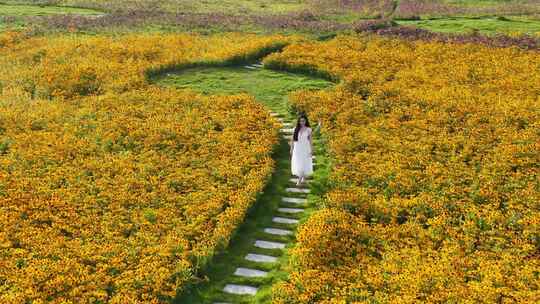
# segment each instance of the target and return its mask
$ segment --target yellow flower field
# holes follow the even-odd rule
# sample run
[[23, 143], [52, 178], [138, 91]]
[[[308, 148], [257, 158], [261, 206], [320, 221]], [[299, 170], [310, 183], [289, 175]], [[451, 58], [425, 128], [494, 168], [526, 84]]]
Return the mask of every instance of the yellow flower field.
[[278, 36], [228, 35], [217, 36], [177, 35], [131, 35], [122, 37], [65, 35], [29, 38], [16, 33], [5, 33], [0, 37], [0, 303], [157, 303], [173, 296], [216, 251], [225, 246], [272, 171], [271, 149], [277, 138], [276, 122], [269, 116], [265, 108], [247, 95], [205, 97], [191, 92], [156, 87], [146, 82], [146, 74], [150, 71], [202, 62], [219, 63], [238, 60], [287, 42], [289, 38]]
[[282, 53], [269, 55], [264, 64], [277, 68], [325, 74], [342, 81], [335, 89], [323, 92], [299, 92], [292, 95], [296, 108], [308, 112], [312, 120], [321, 120], [331, 156], [334, 160], [331, 181], [334, 186], [324, 199], [326, 207], [313, 215], [300, 229], [292, 258], [294, 271], [288, 281], [275, 287], [275, 303], [539, 303], [540, 296], [540, 55], [512, 48], [499, 49], [476, 45], [411, 42], [372, 37], [339, 36], [331, 41], [291, 44]]

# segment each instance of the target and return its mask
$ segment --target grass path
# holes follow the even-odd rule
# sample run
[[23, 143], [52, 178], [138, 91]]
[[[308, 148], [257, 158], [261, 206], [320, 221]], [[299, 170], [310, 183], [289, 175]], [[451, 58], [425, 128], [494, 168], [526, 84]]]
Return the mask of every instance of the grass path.
[[[275, 216], [302, 221], [315, 209], [309, 194], [288, 192], [286, 188], [295, 188], [290, 171], [289, 145], [286, 139], [290, 131], [286, 131], [275, 148], [273, 156], [276, 161], [276, 168], [271, 180], [260, 197], [249, 212], [245, 221], [232, 239], [228, 250], [215, 257], [207, 269], [203, 269], [199, 274], [201, 281], [187, 288], [185, 292], [177, 296], [175, 303], [271, 303], [271, 288], [274, 283], [287, 278], [286, 266], [288, 257], [287, 250], [294, 242], [294, 231], [297, 224], [286, 224], [273, 222]], [[332, 85], [328, 81], [290, 73], [272, 71], [252, 66], [248, 68], [198, 68], [186, 70], [179, 73], [170, 73], [155, 80], [162, 85], [189, 88], [207, 94], [232, 94], [244, 92], [252, 95], [268, 107], [269, 111], [278, 113], [282, 120], [291, 123], [294, 118], [289, 112], [287, 94], [291, 91], [304, 88], [321, 89]], [[240, 295], [224, 292], [224, 288], [229, 284], [244, 285], [258, 288], [256, 295]], [[247, 277], [234, 274], [239, 267], [267, 272], [262, 277]], [[285, 250], [254, 247], [256, 240], [261, 240], [285, 244]], [[321, 144], [316, 136], [315, 141], [315, 176], [320, 173], [318, 169], [324, 157], [317, 155], [321, 150]], [[273, 262], [257, 262], [246, 260], [248, 254], [278, 258]], [[268, 227], [292, 231], [290, 235], [277, 235], [264, 232]], [[282, 202], [284, 197], [291, 198], [308, 198], [307, 202], [299, 204]], [[303, 212], [293, 213], [285, 212], [302, 208]], [[286, 125], [290, 129], [293, 125]]]
[[312, 77], [285, 72], [278, 72], [266, 69], [256, 68], [234, 67], [209, 67], [207, 68], [197, 68], [187, 69], [177, 73], [172, 73], [161, 75], [154, 80], [158, 83], [162, 85], [195, 90], [204, 94], [227, 95], [242, 93], [250, 94], [269, 108], [274, 111], [285, 115], [289, 113], [287, 98], [289, 92], [301, 89], [319, 89], [327, 87], [331, 84], [328, 81]]
[[37, 5], [15, 4], [4, 4], [0, 2], [0, 16], [37, 16], [59, 14], [66, 14], [89, 15], [102, 15], [103, 12], [91, 9], [75, 7], [60, 6], [44, 5]]

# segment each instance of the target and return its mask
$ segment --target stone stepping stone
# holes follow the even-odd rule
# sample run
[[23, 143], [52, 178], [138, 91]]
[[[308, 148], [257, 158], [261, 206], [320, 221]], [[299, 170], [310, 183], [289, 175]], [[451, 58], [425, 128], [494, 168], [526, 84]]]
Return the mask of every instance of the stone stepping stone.
[[304, 209], [296, 208], [278, 208], [278, 211], [284, 213], [292, 213], [292, 214], [304, 212], [305, 211]]
[[286, 188], [286, 192], [295, 193], [309, 193], [311, 192], [310, 189], [302, 188]]
[[266, 249], [281, 249], [285, 248], [285, 244], [284, 243], [272, 242], [270, 241], [256, 240], [255, 245], [255, 247]]
[[243, 67], [246, 67], [244, 68], [251, 69], [256, 69], [256, 67], [251, 66], [247, 65]]
[[[289, 122], [285, 122], [282, 124], [284, 128], [289, 128], [293, 126], [293, 124]], [[293, 129], [294, 131], [294, 128]]]
[[282, 202], [291, 203], [300, 204], [307, 203], [307, 199], [303, 198], [297, 198], [287, 197], [283, 197], [282, 200]]
[[280, 217], [275, 217], [271, 220], [276, 223], [289, 224], [295, 224], [299, 223], [299, 221], [295, 219], [286, 218]]
[[231, 284], [227, 284], [224, 288], [223, 291], [227, 293], [239, 295], [255, 295], [257, 292], [258, 288], [252, 286], [242, 285]]
[[289, 230], [273, 228], [265, 228], [264, 231], [266, 233], [274, 235], [278, 235], [283, 236], [293, 234], [293, 232]]
[[277, 262], [277, 258], [272, 256], [265, 255], [259, 254], [254, 254], [250, 253], [246, 255], [245, 259], [249, 261], [256, 262], [269, 263], [273, 263]]
[[281, 132], [286, 133], [294, 133], [294, 128], [284, 128], [280, 130]]
[[[310, 176], [305, 176], [304, 180], [307, 180], [308, 182], [313, 179], [313, 175], [308, 175]], [[291, 174], [291, 179], [298, 179], [298, 176]], [[315, 164], [313, 164], [313, 167], [315, 167]], [[313, 168], [314, 170], [316, 169], [314, 168]]]
[[[291, 178], [289, 181], [296, 184], [298, 182], [298, 178]], [[312, 181], [308, 180], [305, 180], [306, 183], [310, 183]]]
[[253, 64], [253, 66], [258, 67], [263, 67], [263, 64]]
[[258, 270], [254, 269], [238, 267], [235, 272], [234, 275], [238, 276], [247, 277], [263, 277], [267, 276], [268, 273], [265, 271]]
[[281, 116], [281, 114], [276, 112], [270, 112], [270, 115], [274, 117]]

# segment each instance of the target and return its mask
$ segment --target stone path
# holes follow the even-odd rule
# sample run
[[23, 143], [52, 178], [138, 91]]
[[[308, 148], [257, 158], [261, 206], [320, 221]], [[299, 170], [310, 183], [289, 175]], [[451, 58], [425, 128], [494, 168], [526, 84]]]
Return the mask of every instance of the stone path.
[[261, 63], [254, 63], [256, 64], [245, 65], [244, 68], [251, 69], [258, 69], [263, 67], [263, 64]]
[[[295, 235], [296, 226], [299, 224], [299, 217], [305, 212], [304, 208], [307, 202], [306, 196], [311, 192], [308, 186], [296, 187], [296, 178], [292, 175], [285, 190], [286, 195], [282, 196], [279, 209], [270, 211], [275, 214], [272, 218], [272, 224], [262, 230], [269, 238], [256, 239], [253, 244], [253, 252], [246, 252], [244, 260], [249, 262], [250, 267], [242, 267], [243, 265], [238, 265], [234, 273], [231, 273], [231, 280], [227, 283], [223, 289], [224, 293], [249, 297], [256, 295], [260, 287], [256, 281], [250, 282], [252, 280], [268, 276], [268, 265], [275, 265], [271, 268], [277, 269], [279, 261], [278, 257], [267, 254], [263, 254], [257, 253], [257, 250], [265, 249], [268, 250], [286, 250], [288, 243], [278, 242], [274, 241], [272, 237], [280, 236]], [[286, 122], [281, 118], [281, 114], [271, 112], [271, 115], [277, 118], [282, 122], [283, 126], [281, 133], [282, 137], [288, 140], [294, 131], [292, 122]], [[245, 279], [246, 284], [233, 284], [233, 277], [241, 277]], [[249, 69], [254, 68], [260, 68], [260, 65], [250, 65], [244, 67]], [[217, 298], [213, 304], [226, 303]], [[258, 266], [265, 270], [257, 269]]]

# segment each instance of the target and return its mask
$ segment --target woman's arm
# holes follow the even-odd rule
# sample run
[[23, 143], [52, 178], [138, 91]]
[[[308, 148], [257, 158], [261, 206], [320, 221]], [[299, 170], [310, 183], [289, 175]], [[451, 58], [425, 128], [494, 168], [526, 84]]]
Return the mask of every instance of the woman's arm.
[[290, 148], [290, 155], [292, 156], [293, 151], [294, 139], [294, 135], [293, 135], [290, 140], [290, 144], [289, 142]]

